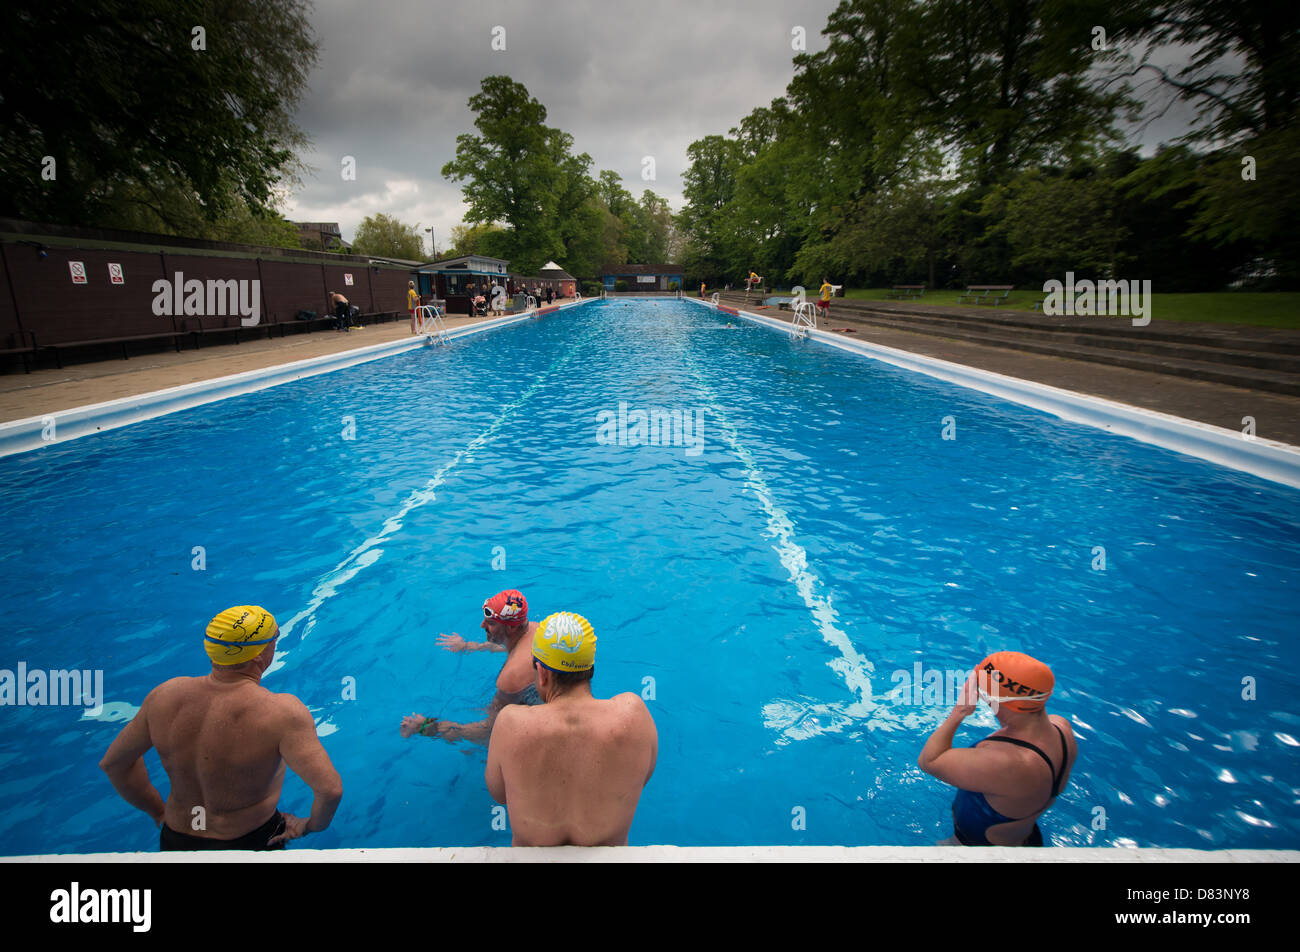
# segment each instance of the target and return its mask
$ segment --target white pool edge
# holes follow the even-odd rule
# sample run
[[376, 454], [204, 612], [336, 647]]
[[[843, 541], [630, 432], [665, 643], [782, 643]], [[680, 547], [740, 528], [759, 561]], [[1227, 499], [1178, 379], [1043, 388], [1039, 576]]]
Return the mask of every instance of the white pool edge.
[[[1240, 432], [1099, 397], [1055, 387], [860, 340], [855, 340], [823, 330], [808, 330], [808, 336], [820, 342], [1041, 411], [1074, 423], [1079, 423], [1300, 489], [1300, 447], [1277, 441], [1247, 436]], [[736, 315], [784, 333], [790, 333], [791, 323], [736, 308]], [[700, 306], [715, 310], [708, 302], [687, 298]]]
[[[430, 336], [418, 336], [209, 379], [96, 404], [91, 404], [0, 424], [0, 457], [36, 450], [220, 400], [250, 393], [436, 344]], [[448, 330], [446, 337], [452, 340], [525, 321], [537, 316], [536, 311], [492, 319]], [[581, 305], [587, 300], [560, 305], [546, 314]], [[45, 438], [52, 420], [54, 438]]]
[[870, 846], [857, 847], [800, 846], [681, 847], [656, 845], [652, 846], [515, 848], [499, 847], [347, 849], [320, 850], [293, 848], [277, 852], [220, 851], [188, 853], [156, 852], [65, 854], [0, 857], [0, 862], [89, 864], [114, 863], [522, 863], [532, 862], [555, 863], [949, 863], [1300, 863], [1300, 850], [1214, 850], [1150, 848], [1092, 848], [1070, 847], [1035, 849], [996, 847], [991, 848]]

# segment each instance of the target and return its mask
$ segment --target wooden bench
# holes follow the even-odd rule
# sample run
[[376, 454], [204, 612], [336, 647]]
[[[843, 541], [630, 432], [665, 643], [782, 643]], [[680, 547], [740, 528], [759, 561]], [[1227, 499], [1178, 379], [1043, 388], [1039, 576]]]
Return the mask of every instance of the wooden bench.
[[[963, 298], [970, 297], [975, 304], [989, 304], [996, 307], [1000, 303], [1006, 302], [1015, 286], [1001, 285], [972, 285], [967, 287], [965, 292], [958, 297], [957, 303], [961, 304]], [[979, 292], [978, 296], [974, 292]]]
[[172, 330], [165, 332], [65, 341], [42, 345], [38, 350], [54, 352], [57, 367], [62, 370], [61, 349], [110, 344], [121, 344], [122, 354], [124, 360], [129, 359], [127, 344], [131, 342], [153, 340], [171, 340], [177, 352], [180, 353], [180, 339], [186, 335], [185, 331], [176, 330], [175, 318], [172, 318]]
[[[1041, 311], [1047, 299], [1047, 295], [1043, 298], [1034, 302], [1031, 308], [1036, 311]], [[1083, 293], [1083, 289], [1074, 288], [1075, 303], [1077, 304], [1079, 298]]]
[[[25, 373], [30, 373], [30, 363], [29, 358], [34, 356], [37, 350], [36, 338], [34, 332], [28, 331], [19, 331], [10, 334], [3, 348], [0, 348], [0, 355], [19, 355], [22, 360]], [[30, 338], [30, 344], [24, 344], [26, 338]]]
[[898, 285], [892, 286], [892, 290], [886, 294], [886, 298], [896, 298], [900, 300], [910, 297], [918, 298], [922, 297], [925, 289], [924, 283], [917, 285]]

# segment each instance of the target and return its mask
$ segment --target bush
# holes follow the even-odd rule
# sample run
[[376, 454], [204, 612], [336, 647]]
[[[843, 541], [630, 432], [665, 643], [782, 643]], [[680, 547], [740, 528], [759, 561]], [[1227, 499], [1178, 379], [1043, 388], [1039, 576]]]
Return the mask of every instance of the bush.
[[596, 281], [582, 281], [581, 292], [585, 297], [598, 297], [604, 289], [603, 283]]
[[624, 280], [620, 279], [615, 281], [615, 292], [626, 292], [628, 289], [628, 283]]

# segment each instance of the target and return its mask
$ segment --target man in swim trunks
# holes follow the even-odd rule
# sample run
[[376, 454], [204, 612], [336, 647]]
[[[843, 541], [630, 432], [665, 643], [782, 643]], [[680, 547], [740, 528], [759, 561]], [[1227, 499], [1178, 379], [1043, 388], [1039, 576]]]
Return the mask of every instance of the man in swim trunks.
[[530, 643], [537, 690], [545, 703], [537, 707], [511, 706], [500, 712], [489, 746], [485, 778], [490, 796], [507, 806], [514, 846], [625, 846], [641, 793], [653, 773], [657, 759], [657, 730], [641, 696], [627, 692], [605, 700], [593, 698], [590, 685], [594, 672], [596, 635], [587, 619], [572, 613], [555, 613], [543, 620]]
[[431, 737], [439, 737], [450, 742], [465, 740], [486, 746], [498, 715], [505, 706], [515, 704], [534, 705], [543, 703], [534, 686], [529, 646], [537, 624], [528, 622], [526, 600], [520, 591], [506, 589], [484, 602], [482, 627], [487, 635], [487, 643], [469, 642], [456, 634], [439, 636], [438, 645], [454, 652], [485, 650], [507, 652], [507, 658], [496, 680], [496, 692], [483, 720], [470, 724], [442, 721], [414, 713], [403, 718], [400, 728], [401, 737], [408, 738], [416, 734]]
[[[952, 712], [927, 741], [917, 762], [920, 769], [958, 788], [952, 807], [955, 835], [940, 845], [997, 846], [1043, 846], [1043, 837], [1036, 820], [1049, 808], [1066, 785], [1077, 755], [1077, 745], [1069, 723], [1062, 717], [1045, 713], [1046, 702], [1054, 688], [1054, 676], [1046, 664], [1017, 652], [998, 652], [985, 659], [970, 675]], [[952, 740], [962, 721], [973, 712], [980, 697], [989, 703], [1002, 727], [970, 748], [953, 749]]]
[[[115, 738], [100, 764], [119, 794], [131, 805], [147, 813], [159, 825], [161, 850], [281, 850], [287, 841], [328, 828], [342, 797], [342, 783], [317, 735], [313, 717], [303, 703], [291, 694], [272, 694], [259, 681], [274, 658], [274, 645], [279, 633], [273, 616], [258, 606], [238, 606], [218, 614], [207, 627], [204, 646], [213, 666], [206, 677], [181, 677], [168, 680], [149, 693], [135, 717]], [[301, 818], [276, 810], [287, 765], [314, 793], [310, 818]], [[172, 786], [165, 803], [151, 783], [142, 755], [155, 746]]]

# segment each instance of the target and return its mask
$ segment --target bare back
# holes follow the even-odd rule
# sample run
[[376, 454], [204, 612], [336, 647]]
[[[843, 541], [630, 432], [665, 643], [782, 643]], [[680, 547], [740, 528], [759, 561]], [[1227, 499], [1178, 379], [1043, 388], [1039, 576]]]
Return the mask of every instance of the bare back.
[[499, 715], [492, 737], [488, 771], [499, 762], [515, 846], [597, 845], [625, 845], [642, 790], [653, 772], [657, 757], [657, 731], [641, 697], [627, 692], [607, 700], [589, 698], [555, 701], [536, 707], [510, 706]]
[[[290, 695], [277, 695], [252, 682], [222, 683], [206, 677], [175, 678], [159, 686], [147, 699], [149, 734], [172, 784], [165, 808], [165, 821], [173, 830], [193, 836], [232, 839], [251, 832], [272, 817], [279, 799], [285, 771], [279, 745], [301, 703]], [[193, 828], [195, 806], [204, 808], [206, 829]]]
[[[987, 745], [1016, 761], [1016, 776], [1022, 779], [1024, 793], [1017, 796], [985, 794], [989, 806], [1005, 816], [1017, 817], [1017, 821], [990, 826], [986, 832], [987, 839], [996, 845], [1015, 845], [1022, 842], [1030, 833], [1039, 816], [1055, 802], [1052, 792], [1052, 771], [1057, 771], [1060, 778], [1060, 790], [1065, 791], [1077, 753], [1077, 744], [1068, 720], [1056, 715], [1049, 715], [1032, 731], [1007, 732], [1004, 728], [989, 736], [1005, 736], [1032, 743], [1044, 753], [1050, 762], [1050, 767], [1035, 752], [996, 744]], [[1065, 739], [1065, 762], [1062, 763], [1061, 737]]]

